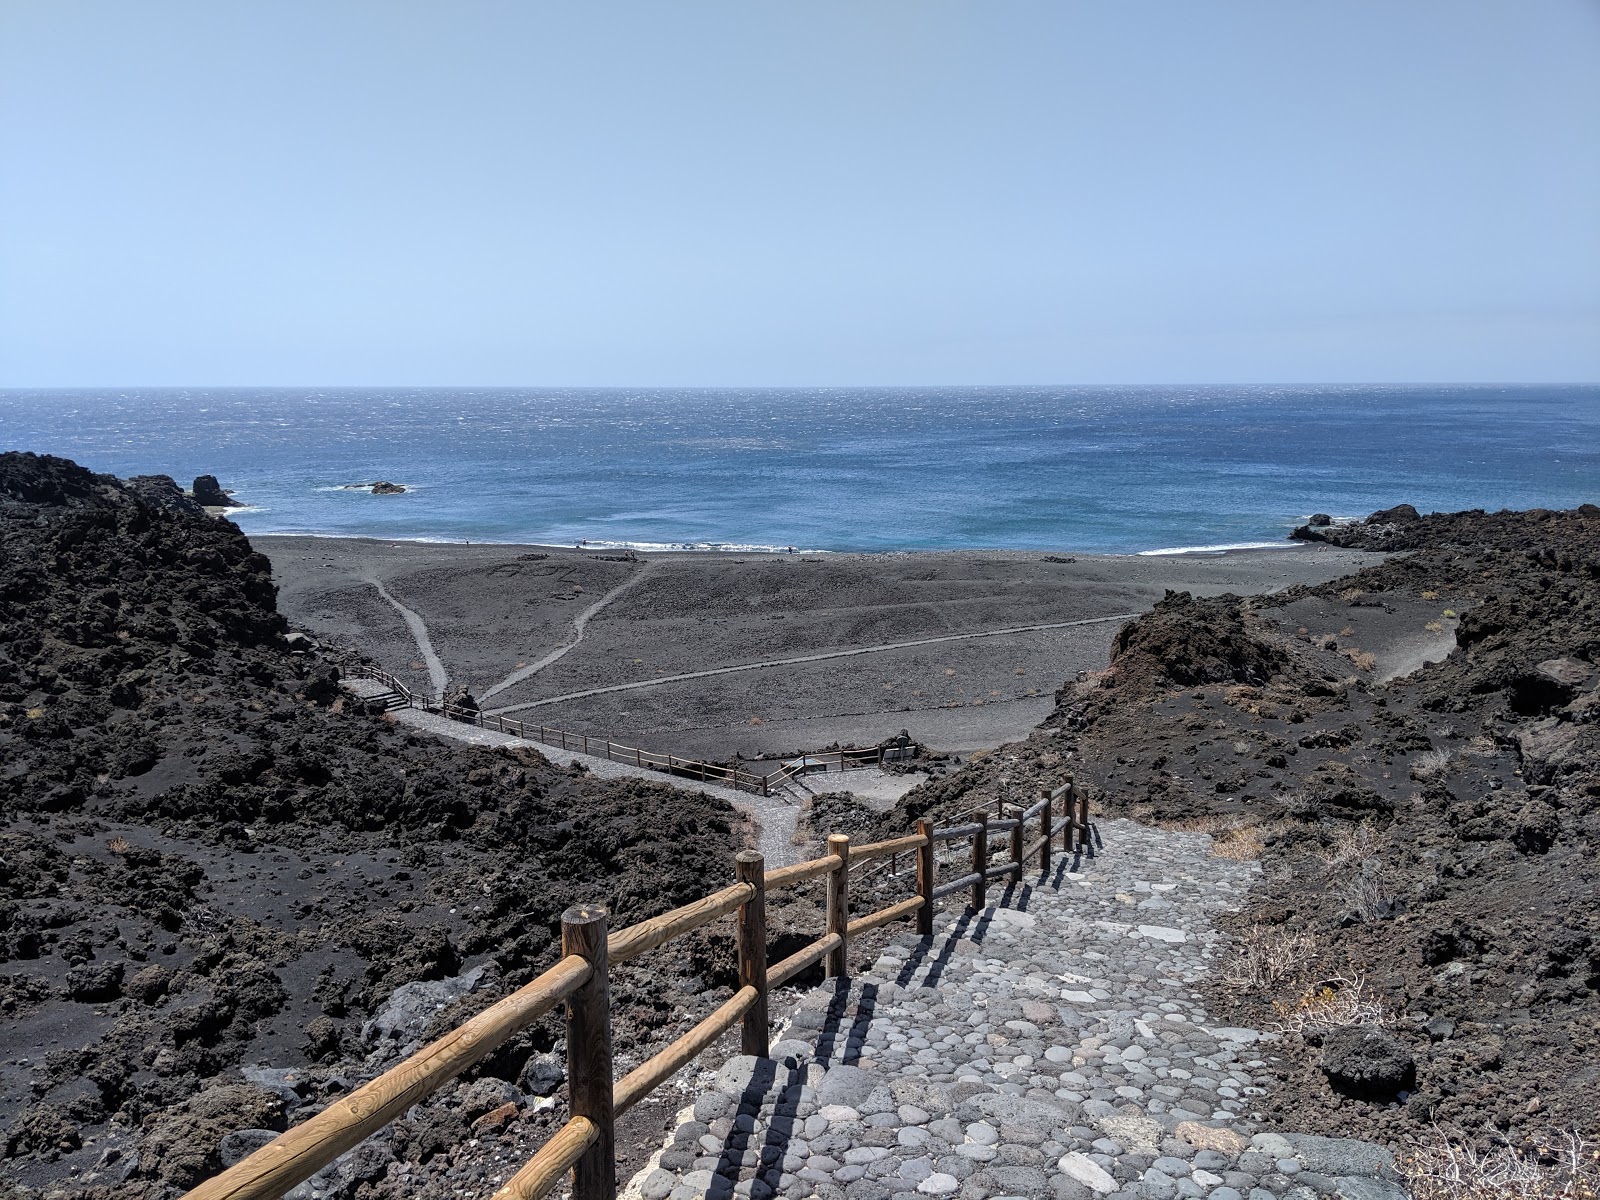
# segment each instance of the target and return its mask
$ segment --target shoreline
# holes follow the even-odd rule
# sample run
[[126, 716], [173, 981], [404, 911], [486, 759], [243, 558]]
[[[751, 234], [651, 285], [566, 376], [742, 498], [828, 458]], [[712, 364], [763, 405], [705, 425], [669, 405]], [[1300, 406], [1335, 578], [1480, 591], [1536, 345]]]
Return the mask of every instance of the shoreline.
[[281, 538], [396, 546], [481, 547], [563, 553], [625, 553], [655, 557], [668, 556], [723, 557], [741, 554], [778, 558], [824, 555], [832, 559], [851, 557], [888, 558], [918, 555], [944, 556], [967, 555], [1068, 555], [1080, 558], [1113, 560], [1194, 555], [1233, 555], [1327, 548], [1325, 544], [1292, 540], [1183, 545], [1124, 551], [1085, 550], [1056, 546], [1024, 547], [900, 547], [892, 549], [866, 550], [773, 547], [765, 545], [726, 543], [659, 543], [587, 542], [582, 545], [520, 541], [472, 540], [425, 536], [400, 537], [295, 531], [257, 532], [242, 530], [250, 541]]

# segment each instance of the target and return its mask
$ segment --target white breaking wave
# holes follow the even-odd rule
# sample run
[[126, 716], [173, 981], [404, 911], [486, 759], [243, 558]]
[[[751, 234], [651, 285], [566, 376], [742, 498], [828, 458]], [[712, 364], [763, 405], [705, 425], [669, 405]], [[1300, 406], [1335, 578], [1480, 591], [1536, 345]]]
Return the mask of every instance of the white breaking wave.
[[1135, 552], [1139, 556], [1156, 556], [1222, 552], [1226, 551], [1268, 549], [1292, 549], [1297, 547], [1298, 543], [1273, 541], [1275, 542], [1253, 542], [1188, 546], [1152, 549]]

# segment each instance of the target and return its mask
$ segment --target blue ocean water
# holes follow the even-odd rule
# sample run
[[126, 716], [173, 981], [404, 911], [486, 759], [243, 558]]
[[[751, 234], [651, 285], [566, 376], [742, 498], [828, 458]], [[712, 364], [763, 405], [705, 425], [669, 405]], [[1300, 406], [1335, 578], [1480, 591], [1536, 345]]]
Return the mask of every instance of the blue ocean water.
[[[0, 392], [0, 447], [57, 453], [112, 474], [215, 474], [251, 506], [234, 518], [248, 532], [564, 544], [849, 550], [1039, 548], [1114, 552], [1278, 542], [1313, 511], [1353, 517], [1405, 501], [1428, 510], [1574, 505], [1600, 499], [1600, 386], [1032, 387], [857, 389], [274, 389], [12, 390]], [[381, 479], [405, 484], [407, 495], [377, 497], [341, 486]]]

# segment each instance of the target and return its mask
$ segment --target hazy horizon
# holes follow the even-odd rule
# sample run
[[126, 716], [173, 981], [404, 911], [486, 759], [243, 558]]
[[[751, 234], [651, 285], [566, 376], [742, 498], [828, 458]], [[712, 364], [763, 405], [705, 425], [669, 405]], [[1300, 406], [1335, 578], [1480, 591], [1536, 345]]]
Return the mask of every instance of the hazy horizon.
[[206, 4], [196, 1], [0, 5], [0, 387], [877, 387], [1566, 383], [1600, 378], [1600, 5], [1578, 0], [1516, 6], [1499, 0], [1355, 0], [1336, 6], [1282, 5], [1268, 0], [968, 3], [926, 0], [749, 7], [722, 0], [589, 6], [470, 0], [444, 10], [415, 0]]

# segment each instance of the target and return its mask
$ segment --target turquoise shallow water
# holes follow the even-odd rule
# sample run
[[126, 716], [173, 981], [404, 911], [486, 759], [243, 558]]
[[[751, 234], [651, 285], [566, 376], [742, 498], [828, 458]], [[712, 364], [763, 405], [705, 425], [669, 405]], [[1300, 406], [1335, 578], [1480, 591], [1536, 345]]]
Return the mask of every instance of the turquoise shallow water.
[[[1142, 388], [1057, 387], [854, 389], [188, 389], [0, 391], [0, 447], [65, 454], [96, 470], [117, 473], [216, 474], [252, 506], [235, 517], [246, 531], [457, 540], [737, 548], [792, 546], [832, 550], [1044, 548], [1131, 552], [1163, 548], [1275, 543], [1313, 511], [1349, 517], [1405, 501], [1425, 510], [1573, 505], [1600, 499], [1600, 386]], [[376, 497], [340, 486], [382, 478], [408, 485], [406, 496]]]

